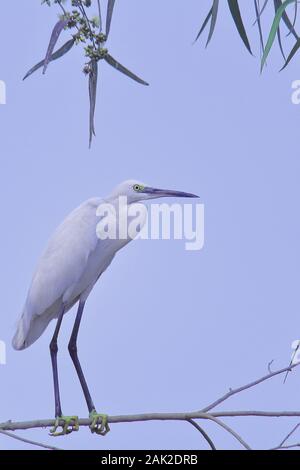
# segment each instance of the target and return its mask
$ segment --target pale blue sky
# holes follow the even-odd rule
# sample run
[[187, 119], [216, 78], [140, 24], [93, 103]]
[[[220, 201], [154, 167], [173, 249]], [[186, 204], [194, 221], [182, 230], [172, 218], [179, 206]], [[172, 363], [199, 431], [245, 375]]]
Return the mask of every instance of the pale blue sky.
[[[32, 1], [3, 2], [0, 21], [1, 51], [0, 79], [7, 83], [7, 106], [0, 106], [1, 134], [1, 240], [2, 284], [0, 338], [8, 343], [6, 366], [0, 366], [1, 393], [0, 421], [52, 417], [54, 408], [50, 360], [48, 348], [54, 325], [28, 350], [16, 353], [10, 346], [15, 322], [22, 309], [34, 266], [51, 232], [70, 210], [91, 196], [105, 195], [118, 183], [128, 178], [137, 178], [158, 187], [168, 187], [199, 193], [206, 210], [205, 248], [199, 252], [185, 252], [183, 242], [171, 241], [133, 242], [120, 253], [94, 290], [87, 304], [79, 341], [80, 357], [98, 409], [109, 414], [123, 414], [153, 411], [188, 411], [199, 409], [232, 387], [243, 384], [264, 374], [269, 361], [275, 359], [274, 367], [285, 366], [290, 358], [292, 340], [300, 338], [299, 253], [299, 181], [300, 159], [299, 150], [300, 107], [291, 103], [291, 82], [300, 78], [298, 59], [283, 73], [277, 73], [282, 62], [276, 45], [263, 76], [259, 75], [259, 46], [256, 29], [250, 32], [256, 57], [251, 57], [243, 47], [223, 1], [214, 38], [206, 51], [203, 39], [193, 47], [193, 40], [211, 2], [167, 0], [117, 2], [108, 46], [114, 56], [152, 85], [147, 88], [134, 83], [104, 63], [100, 63], [100, 79], [96, 118], [97, 135], [92, 150], [88, 150], [88, 106], [86, 77], [80, 72], [84, 61], [80, 50], [74, 50], [62, 60], [50, 65], [46, 76], [37, 73], [25, 82], [21, 80], [24, 73], [44, 55], [57, 12]], [[148, 423], [113, 425], [111, 433], [104, 438], [92, 435], [86, 430], [55, 440], [45, 430], [27, 431], [25, 436], [68, 449], [206, 448], [200, 436], [188, 423]], [[284, 386], [280, 378], [235, 398], [224, 405], [222, 409], [299, 409], [299, 375], [296, 371]], [[63, 412], [87, 417], [84, 399], [66, 347], [74, 318], [74, 311], [65, 318], [61, 334], [59, 359]], [[293, 420], [277, 421], [241, 418], [229, 421], [254, 448], [276, 445], [293, 424]], [[236, 442], [213, 424], [203, 423], [219, 448], [238, 448]], [[29, 447], [2, 436], [0, 447], [12, 449]], [[249, 6], [249, 28], [254, 15], [253, 6]]]

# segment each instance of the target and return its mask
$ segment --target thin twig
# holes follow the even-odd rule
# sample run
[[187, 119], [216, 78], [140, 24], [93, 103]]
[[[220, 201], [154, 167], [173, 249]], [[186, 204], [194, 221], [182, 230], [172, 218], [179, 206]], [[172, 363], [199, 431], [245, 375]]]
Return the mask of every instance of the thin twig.
[[[275, 411], [255, 410], [239, 410], [235, 411], [222, 411], [209, 413], [213, 416], [220, 417], [246, 417], [250, 416], [255, 417], [279, 418], [284, 417], [300, 417], [300, 411]], [[205, 415], [199, 418], [205, 418], [206, 414]]]
[[271, 360], [268, 364], [268, 370], [270, 374], [272, 373], [271, 366], [273, 364], [274, 360], [275, 359]]
[[25, 438], [19, 436], [11, 432], [0, 430], [0, 434], [6, 435], [6, 436], [22, 442], [28, 444], [51, 450], [63, 450], [56, 447], [51, 446], [46, 444], [35, 441]]
[[96, 44], [95, 43], [93, 34], [90, 23], [90, 20], [89, 20], [83, 5], [81, 4], [83, 3], [79, 3], [78, 6], [78, 7], [80, 10], [87, 23], [87, 25], [89, 29], [92, 42], [93, 42], [94, 48], [96, 48]]
[[270, 449], [273, 450], [284, 450], [284, 449], [286, 450], [294, 448], [296, 448], [300, 447], [300, 443], [295, 443], [297, 444], [294, 444], [283, 446], [279, 448]]
[[197, 422], [191, 419], [187, 420], [187, 422], [188, 422], [198, 430], [202, 435], [209, 445], [211, 449], [212, 450], [216, 450], [216, 448], [213, 442], [206, 432], [204, 430]]
[[213, 421], [228, 432], [229, 433], [238, 440], [243, 447], [248, 450], [251, 450], [251, 448], [242, 438], [239, 434], [238, 434], [230, 427], [217, 418], [211, 415], [207, 415], [207, 419], [209, 419]]
[[297, 425], [292, 428], [292, 429], [280, 443], [279, 445], [272, 449], [273, 450], [278, 450], [282, 448], [283, 448], [283, 446], [288, 440], [295, 432], [298, 428], [299, 428], [300, 424], [299, 422]]
[[61, 1], [59, 0], [58, 3], [62, 10], [65, 16], [67, 13], [65, 9], [61, 3]]
[[[292, 363], [293, 364], [296, 354], [299, 349], [300, 345], [300, 341], [299, 341], [297, 346], [294, 351], [289, 365], [291, 367]], [[287, 379], [288, 375], [290, 371], [290, 369], [288, 369], [285, 375], [283, 383], [285, 383]]]
[[225, 401], [226, 400], [234, 395], [251, 388], [259, 384], [276, 376], [284, 373], [290, 370], [291, 370], [299, 365], [299, 363], [298, 363], [291, 365], [282, 369], [272, 372], [246, 385], [239, 387], [235, 389], [232, 389], [221, 397], [212, 403], [201, 410], [203, 412], [207, 412], [214, 408]]

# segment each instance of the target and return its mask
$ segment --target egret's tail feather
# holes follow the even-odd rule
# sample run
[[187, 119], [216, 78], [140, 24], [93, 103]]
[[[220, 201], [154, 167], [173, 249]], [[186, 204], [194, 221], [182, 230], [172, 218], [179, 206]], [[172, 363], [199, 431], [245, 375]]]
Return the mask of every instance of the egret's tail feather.
[[28, 333], [29, 327], [28, 322], [26, 318], [26, 315], [23, 313], [17, 324], [17, 326], [15, 334], [12, 340], [12, 345], [15, 350], [22, 350], [26, 348], [28, 346], [26, 341], [26, 337]]
[[41, 315], [28, 315], [26, 310], [22, 315], [18, 322], [15, 334], [13, 338], [12, 343], [13, 348], [17, 350], [21, 350], [25, 349], [33, 344], [42, 334], [47, 327], [50, 321], [57, 316], [57, 309], [55, 304]]

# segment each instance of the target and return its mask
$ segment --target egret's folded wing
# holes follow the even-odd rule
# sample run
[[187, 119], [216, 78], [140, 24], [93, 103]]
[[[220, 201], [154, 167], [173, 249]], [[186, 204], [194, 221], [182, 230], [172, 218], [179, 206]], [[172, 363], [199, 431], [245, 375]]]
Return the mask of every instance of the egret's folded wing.
[[32, 316], [37, 315], [41, 315], [59, 299], [61, 298], [66, 302], [72, 302], [72, 292], [76, 283], [81, 277], [85, 271], [88, 258], [97, 246], [98, 240], [96, 233], [96, 226], [97, 222], [96, 211], [101, 200], [96, 198], [87, 201], [72, 212], [57, 229], [49, 241], [48, 245], [37, 266], [28, 295], [26, 304], [26, 308]]

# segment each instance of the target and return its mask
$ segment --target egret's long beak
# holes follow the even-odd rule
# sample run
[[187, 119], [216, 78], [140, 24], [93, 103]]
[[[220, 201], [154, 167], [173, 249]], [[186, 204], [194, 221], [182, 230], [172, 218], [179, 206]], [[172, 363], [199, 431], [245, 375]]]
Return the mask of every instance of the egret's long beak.
[[170, 190], [160, 189], [148, 187], [145, 187], [143, 191], [143, 192], [148, 194], [156, 198], [165, 197], [178, 197], [193, 198], [197, 198], [200, 197], [194, 194], [180, 191]]

